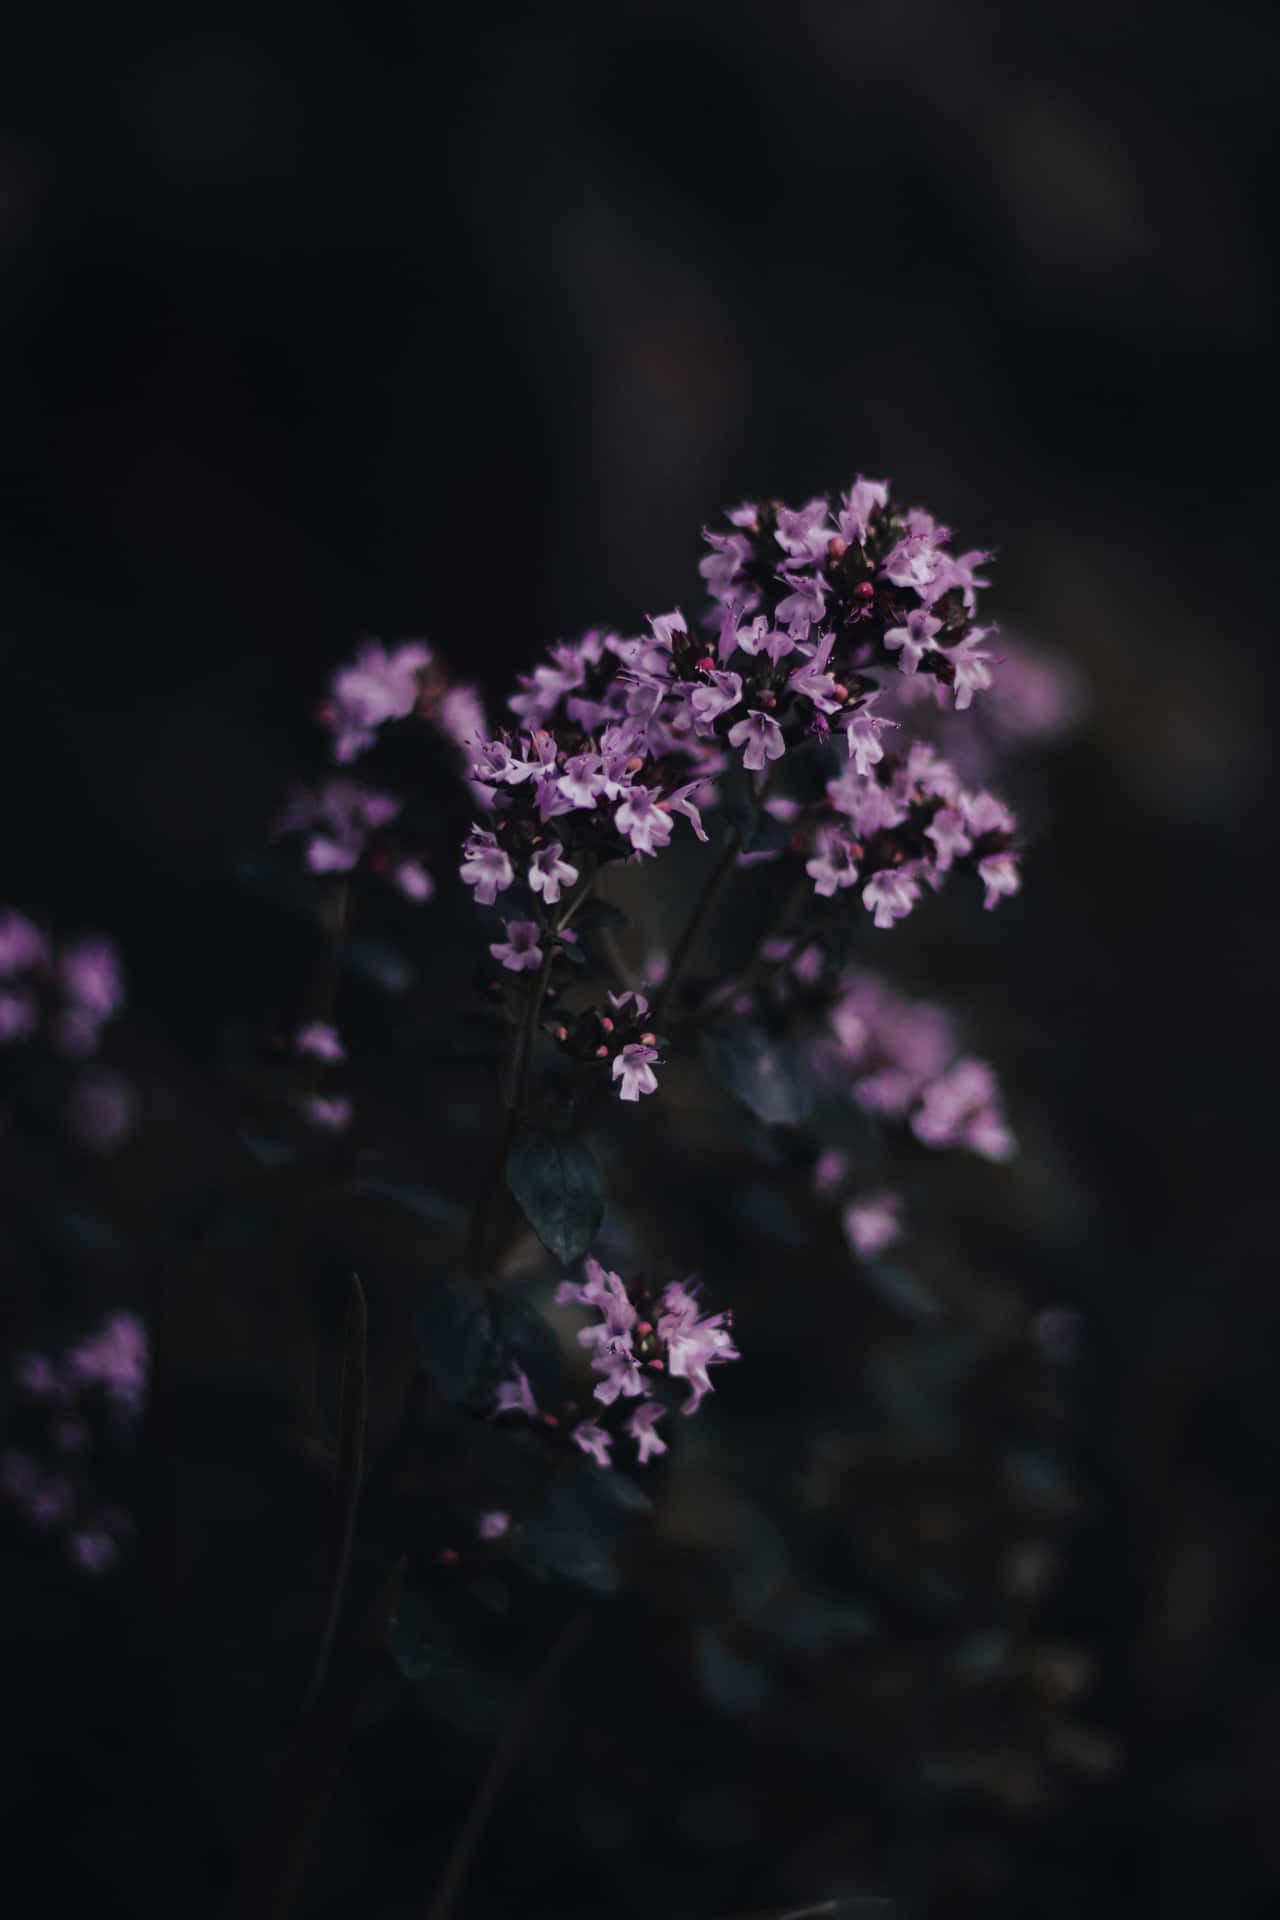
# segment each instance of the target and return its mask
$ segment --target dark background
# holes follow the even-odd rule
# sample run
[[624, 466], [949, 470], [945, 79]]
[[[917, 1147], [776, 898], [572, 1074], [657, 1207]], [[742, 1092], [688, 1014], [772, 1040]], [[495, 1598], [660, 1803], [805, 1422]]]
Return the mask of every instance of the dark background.
[[254, 983], [229, 856], [252, 838], [302, 756], [324, 676], [360, 634], [423, 635], [498, 706], [515, 671], [558, 635], [691, 602], [701, 523], [758, 491], [796, 501], [871, 473], [1001, 554], [989, 607], [1019, 636], [1075, 662], [1091, 690], [1088, 722], [1053, 759], [1052, 799], [1021, 897], [940, 964], [1002, 1021], [998, 1055], [1016, 1110], [1046, 1114], [1079, 1212], [1061, 1296], [1084, 1314], [1077, 1465], [1092, 1499], [1057, 1605], [1100, 1663], [1096, 1711], [1125, 1757], [1109, 1788], [1065, 1829], [1081, 1899], [1115, 1914], [1266, 1914], [1279, 1895], [1280, 1675], [1272, 1562], [1280, 1433], [1272, 1259], [1276, 813], [1265, 786], [1273, 699], [1275, 29], [1265, 10], [1116, 3], [848, 5], [437, 10], [409, 7], [48, 9], [27, 20], [0, 87], [0, 632], [6, 896], [115, 933], [154, 1048], [198, 1064]]

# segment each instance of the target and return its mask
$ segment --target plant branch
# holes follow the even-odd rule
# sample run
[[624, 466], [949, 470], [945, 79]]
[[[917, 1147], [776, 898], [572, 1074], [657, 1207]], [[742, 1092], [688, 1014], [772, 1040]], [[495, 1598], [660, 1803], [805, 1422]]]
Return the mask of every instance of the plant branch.
[[662, 1015], [670, 1003], [703, 924], [719, 890], [742, 849], [741, 835], [735, 829], [727, 841], [719, 858], [708, 874], [673, 948], [666, 977], [655, 999], [651, 1014], [655, 1025], [660, 1024]]

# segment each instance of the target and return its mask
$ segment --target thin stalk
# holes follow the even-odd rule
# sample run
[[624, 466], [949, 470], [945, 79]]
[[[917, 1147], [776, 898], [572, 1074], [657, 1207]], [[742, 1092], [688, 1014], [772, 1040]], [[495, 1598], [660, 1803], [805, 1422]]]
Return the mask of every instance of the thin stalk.
[[427, 1920], [447, 1920], [459, 1896], [477, 1844], [498, 1795], [556, 1677], [586, 1634], [590, 1623], [587, 1613], [578, 1613], [566, 1624], [509, 1716], [479, 1788], [449, 1856], [427, 1912]]
[[540, 1017], [555, 958], [555, 934], [566, 929], [591, 892], [593, 881], [590, 877], [547, 931], [547, 945], [535, 981], [522, 1026], [517, 1035], [510, 1062], [505, 1100], [507, 1115], [501, 1145], [489, 1176], [472, 1210], [466, 1266], [479, 1285], [483, 1275], [486, 1232], [490, 1211], [503, 1186], [507, 1160], [522, 1125], [527, 1102]]
[[710, 871], [673, 948], [666, 977], [655, 999], [651, 1013], [654, 1024], [659, 1024], [663, 1013], [670, 1002], [706, 917], [723, 882], [734, 865], [742, 847], [741, 835], [735, 830], [730, 836], [718, 860]]

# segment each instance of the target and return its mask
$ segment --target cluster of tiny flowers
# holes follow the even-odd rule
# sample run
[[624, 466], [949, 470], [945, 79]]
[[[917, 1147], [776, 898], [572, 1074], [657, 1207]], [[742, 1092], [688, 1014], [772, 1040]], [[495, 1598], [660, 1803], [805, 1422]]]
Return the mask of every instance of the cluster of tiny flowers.
[[144, 1404], [149, 1362], [149, 1346], [145, 1327], [132, 1312], [113, 1313], [96, 1334], [67, 1351], [57, 1363], [42, 1353], [28, 1353], [17, 1365], [17, 1386], [26, 1405], [27, 1424], [39, 1417], [42, 1427], [41, 1459], [29, 1448], [11, 1448], [0, 1457], [0, 1489], [34, 1528], [63, 1533], [71, 1560], [88, 1572], [102, 1571], [117, 1558], [122, 1537], [128, 1530], [127, 1516], [100, 1503], [91, 1472], [95, 1420], [105, 1417], [124, 1430], [135, 1424]]
[[[344, 1063], [347, 1057], [345, 1048], [336, 1028], [327, 1022], [312, 1021], [303, 1025], [295, 1035], [293, 1045], [297, 1054], [316, 1063], [319, 1069]], [[344, 1132], [350, 1125], [354, 1112], [352, 1101], [344, 1094], [312, 1092], [302, 1102], [303, 1115], [316, 1130], [333, 1133]]]
[[[574, 1303], [594, 1309], [601, 1317], [578, 1333], [579, 1343], [591, 1351], [591, 1369], [600, 1376], [593, 1395], [601, 1410], [578, 1416], [567, 1429], [570, 1439], [601, 1466], [611, 1465], [611, 1448], [619, 1430], [634, 1442], [640, 1464], [668, 1449], [654, 1429], [667, 1410], [648, 1392], [655, 1375], [683, 1380], [690, 1390], [679, 1411], [691, 1416], [712, 1388], [708, 1368], [740, 1357], [732, 1341], [729, 1311], [702, 1317], [693, 1286], [671, 1282], [655, 1298], [638, 1279], [629, 1285], [589, 1256], [584, 1264], [586, 1281], [562, 1281], [555, 1296], [558, 1304]], [[499, 1387], [495, 1414], [517, 1411], [551, 1429], [565, 1425], [561, 1415], [540, 1412], [526, 1374], [517, 1368], [513, 1379]], [[571, 1404], [565, 1416], [578, 1413]]]
[[420, 904], [431, 897], [435, 886], [421, 858], [396, 846], [387, 832], [401, 811], [402, 803], [391, 795], [364, 786], [350, 778], [334, 776], [315, 789], [297, 788], [272, 825], [273, 838], [298, 833], [306, 834], [305, 858], [308, 868], [315, 874], [351, 872], [359, 865], [372, 841], [375, 846], [368, 863], [373, 870], [383, 872], [408, 899]]
[[[894, 680], [926, 676], [959, 712], [992, 683], [994, 656], [981, 644], [993, 630], [973, 624], [984, 552], [949, 553], [949, 531], [919, 509], [902, 512], [890, 503], [887, 483], [859, 479], [833, 515], [825, 497], [800, 508], [746, 505], [730, 513], [731, 532], [706, 534], [714, 550], [701, 567], [717, 605], [710, 617], [713, 639], [693, 634], [679, 610], [654, 619], [639, 639], [593, 629], [578, 643], [557, 645], [509, 702], [519, 725], [474, 740], [469, 771], [487, 810], [466, 841], [460, 875], [485, 907], [516, 886], [533, 907], [509, 920], [490, 953], [513, 973], [539, 969], [564, 920], [559, 901], [611, 860], [656, 856], [670, 843], [677, 814], [705, 841], [701, 812], [719, 798], [718, 777], [737, 767], [754, 778], [758, 798], [782, 823], [820, 897], [856, 886], [877, 927], [889, 928], [954, 869], [976, 870], [989, 908], [1019, 887], [1012, 815], [992, 794], [964, 789], [951, 767], [921, 741], [891, 752], [885, 734], [902, 723], [875, 709]], [[787, 751], [812, 740], [843, 742], [843, 768], [817, 806], [765, 791]]]
[[[959, 1053], [951, 1019], [939, 1007], [902, 998], [871, 973], [845, 976], [814, 1047], [815, 1064], [828, 1083], [847, 1090], [860, 1109], [894, 1119], [906, 1118], [916, 1139], [931, 1147], [961, 1147], [993, 1162], [1008, 1160], [1016, 1149], [1003, 1112], [996, 1078], [988, 1063]], [[793, 971], [800, 980], [819, 971], [822, 959], [810, 948], [793, 961]]]
[[44, 934], [22, 915], [4, 908], [0, 913], [0, 1044], [10, 1044], [30, 1038], [39, 1031], [59, 1052], [76, 1058], [96, 1052], [104, 1024], [121, 1010], [125, 999], [118, 955], [112, 943], [103, 936], [88, 936], [55, 950]]
[[[336, 670], [318, 718], [330, 730], [333, 760], [345, 767], [375, 746], [384, 726], [416, 716], [438, 727], [458, 748], [470, 744], [485, 727], [484, 711], [474, 687], [450, 684], [425, 642], [409, 642], [389, 651], [376, 639], [363, 642], [354, 661]], [[372, 870], [383, 873], [410, 900], [419, 904], [431, 898], [436, 888], [419, 850], [398, 844], [391, 830], [403, 807], [399, 798], [346, 776], [333, 776], [315, 789], [297, 789], [273, 825], [274, 836], [305, 833], [305, 862], [314, 873], [351, 872], [365, 859]]]
[[[0, 909], [0, 1048], [17, 1049], [22, 1043], [43, 1043], [68, 1060], [83, 1061], [98, 1053], [103, 1026], [121, 1010], [125, 1000], [118, 952], [105, 936], [91, 935], [57, 949], [32, 921], [10, 909]], [[97, 1069], [77, 1075], [66, 1098], [65, 1121], [70, 1133], [83, 1147], [106, 1152], [119, 1145], [131, 1131], [136, 1113], [134, 1092], [119, 1076]]]

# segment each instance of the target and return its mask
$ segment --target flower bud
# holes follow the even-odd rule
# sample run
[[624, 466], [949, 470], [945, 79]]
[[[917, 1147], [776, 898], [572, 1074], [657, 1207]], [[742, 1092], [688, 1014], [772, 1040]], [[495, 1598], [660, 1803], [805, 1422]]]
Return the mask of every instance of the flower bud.
[[594, 1056], [599, 1059], [603, 1059], [608, 1058], [608, 1047], [602, 1044], [595, 1049]]
[[840, 536], [833, 536], [827, 543], [827, 555], [833, 562], [843, 557], [847, 550], [847, 543]]
[[614, 1031], [614, 1022], [609, 1016], [602, 1016], [600, 1019], [600, 1025], [603, 1031], [608, 1032]]
[[854, 589], [855, 596], [861, 599], [868, 600], [874, 596], [874, 587], [871, 581], [862, 581]]

